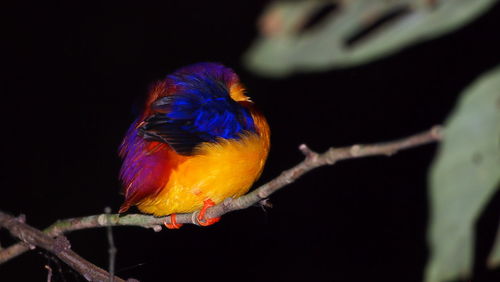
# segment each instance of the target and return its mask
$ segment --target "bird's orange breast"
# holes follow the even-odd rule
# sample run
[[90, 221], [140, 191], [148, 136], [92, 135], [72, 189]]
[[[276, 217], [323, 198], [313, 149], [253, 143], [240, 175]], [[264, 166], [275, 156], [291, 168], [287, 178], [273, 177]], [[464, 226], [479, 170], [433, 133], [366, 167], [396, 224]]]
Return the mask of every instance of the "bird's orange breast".
[[138, 208], [143, 212], [161, 216], [176, 213], [187, 213], [201, 209], [204, 200], [209, 199], [218, 204], [228, 197], [237, 197], [246, 193], [254, 182], [261, 174], [269, 151], [269, 135], [266, 123], [263, 134], [244, 134], [241, 139], [221, 140], [216, 143], [206, 143], [200, 146], [195, 156], [178, 159], [178, 165], [173, 168], [168, 181], [158, 195], [146, 198], [138, 204]]

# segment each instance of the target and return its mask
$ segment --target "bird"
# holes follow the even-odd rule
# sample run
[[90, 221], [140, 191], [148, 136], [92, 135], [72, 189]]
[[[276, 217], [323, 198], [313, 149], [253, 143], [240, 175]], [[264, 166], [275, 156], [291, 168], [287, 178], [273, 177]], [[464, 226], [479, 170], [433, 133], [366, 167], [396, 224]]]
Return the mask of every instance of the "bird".
[[250, 97], [246, 95], [246, 90], [233, 70], [219, 63], [204, 62], [185, 66], [168, 75], [163, 79], [153, 84], [147, 96], [143, 110], [127, 131], [119, 149], [119, 154], [123, 161], [120, 171], [120, 178], [125, 199], [118, 212], [123, 213], [133, 206], [137, 207], [139, 211], [156, 216], [170, 215], [170, 223], [164, 222], [168, 228], [176, 229], [183, 225], [176, 222], [176, 214], [199, 212], [196, 218], [199, 225], [206, 226], [218, 222], [220, 218], [205, 218], [205, 213], [208, 208], [218, 204], [229, 197], [236, 198], [247, 193], [253, 184], [261, 176], [270, 148], [270, 128], [264, 115], [259, 111]]

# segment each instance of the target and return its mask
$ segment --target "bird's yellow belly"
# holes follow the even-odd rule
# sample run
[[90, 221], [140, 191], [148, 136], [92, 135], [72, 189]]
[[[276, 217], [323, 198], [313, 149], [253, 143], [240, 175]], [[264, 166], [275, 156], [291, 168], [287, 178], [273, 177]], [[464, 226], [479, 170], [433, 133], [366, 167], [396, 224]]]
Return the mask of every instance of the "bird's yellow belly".
[[267, 141], [262, 139], [257, 134], [245, 136], [239, 140], [222, 140], [218, 143], [208, 143], [201, 146], [195, 156], [186, 158], [173, 170], [166, 185], [157, 196], [144, 199], [137, 207], [143, 212], [161, 216], [176, 213], [188, 213], [201, 209], [205, 200], [209, 199], [218, 204], [228, 197], [238, 197], [246, 193], [254, 182], [261, 174], [269, 150]]

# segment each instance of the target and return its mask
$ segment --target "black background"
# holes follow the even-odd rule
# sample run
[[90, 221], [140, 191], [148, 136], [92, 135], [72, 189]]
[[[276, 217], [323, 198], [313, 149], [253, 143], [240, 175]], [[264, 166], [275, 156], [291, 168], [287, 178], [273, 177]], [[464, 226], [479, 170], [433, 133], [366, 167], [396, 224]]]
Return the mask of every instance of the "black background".
[[[258, 1], [165, 1], [158, 3], [73, 4], [41, 1], [37, 4], [24, 2], [2, 11], [4, 22], [1, 97], [2, 176], [0, 180], [0, 209], [15, 214], [24, 213], [32, 226], [44, 228], [58, 219], [101, 213], [106, 205], [116, 211], [122, 200], [117, 176], [121, 162], [117, 155], [117, 148], [127, 128], [138, 112], [151, 83], [182, 66], [201, 61], [217, 61], [234, 68], [248, 89], [248, 93], [266, 114], [272, 130], [272, 149], [265, 171], [257, 184], [262, 184], [303, 159], [297, 146], [304, 142], [317, 151], [354, 144], [385, 141], [416, 133], [443, 122], [452, 109], [461, 90], [483, 72], [500, 63], [500, 5], [469, 25], [436, 40], [415, 45], [389, 57], [364, 66], [338, 71], [298, 75], [282, 80], [259, 77], [243, 68], [240, 58], [257, 34], [256, 21], [265, 4]], [[205, 228], [186, 226], [179, 230], [158, 232], [139, 228], [123, 227], [113, 229], [118, 250], [117, 275], [147, 281], [263, 281], [422, 281], [423, 269], [429, 253], [425, 238], [428, 215], [426, 176], [436, 150], [434, 144], [399, 153], [391, 158], [377, 157], [347, 161], [315, 170], [270, 198], [275, 207], [267, 211], [252, 208], [226, 215], [218, 224]], [[79, 281], [84, 279], [48, 253], [35, 250], [0, 266], [0, 281], [46, 281], [46, 263], [54, 269], [54, 281]], [[97, 265], [107, 268], [107, 243], [104, 229], [77, 231], [68, 235], [73, 250]], [[481, 221], [474, 281], [493, 281], [500, 278], [500, 272], [485, 272], [482, 264], [492, 237], [491, 233], [498, 209], [492, 204], [489, 215]], [[4, 229], [0, 236], [2, 246], [15, 242]]]

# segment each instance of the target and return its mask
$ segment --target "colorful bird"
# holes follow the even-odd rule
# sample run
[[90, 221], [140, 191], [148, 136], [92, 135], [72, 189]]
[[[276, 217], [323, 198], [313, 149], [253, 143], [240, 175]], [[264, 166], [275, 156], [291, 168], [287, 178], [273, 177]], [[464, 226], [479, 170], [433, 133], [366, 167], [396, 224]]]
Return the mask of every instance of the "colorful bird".
[[256, 108], [250, 98], [246, 96], [244, 87], [240, 84], [238, 76], [230, 69], [222, 65], [214, 63], [198, 63], [178, 70], [153, 86], [148, 96], [144, 110], [140, 116], [130, 127], [120, 147], [120, 155], [124, 161], [120, 172], [125, 200], [118, 212], [122, 213], [135, 205], [140, 211], [158, 216], [171, 215], [171, 223], [165, 224], [170, 228], [178, 228], [182, 226], [175, 221], [175, 213], [188, 213], [200, 210], [197, 220], [200, 225], [209, 225], [217, 222], [220, 218], [205, 218], [206, 209], [221, 202], [228, 197], [238, 197], [246, 193], [262, 172], [270, 148], [270, 131], [266, 119]]

